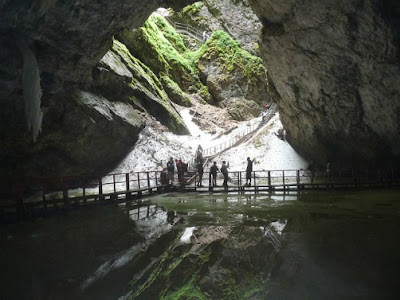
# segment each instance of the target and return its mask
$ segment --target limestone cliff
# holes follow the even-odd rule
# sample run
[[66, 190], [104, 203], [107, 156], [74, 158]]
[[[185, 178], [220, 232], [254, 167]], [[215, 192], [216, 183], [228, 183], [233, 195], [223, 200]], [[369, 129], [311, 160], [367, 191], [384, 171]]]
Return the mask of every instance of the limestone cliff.
[[245, 120], [258, 115], [266, 103], [270, 100], [267, 76], [267, 71], [261, 59], [251, 54], [241, 47], [240, 43], [236, 41], [226, 32], [218, 30], [213, 33], [206, 43], [197, 43], [197, 47], [194, 51], [185, 46], [183, 39], [168, 22], [162, 16], [152, 15], [141, 28], [130, 30], [126, 30], [117, 36], [128, 47], [130, 51], [157, 74], [170, 98], [180, 105], [191, 106], [191, 97], [221, 107], [226, 107], [231, 117], [237, 120]]
[[203, 0], [186, 7], [181, 11], [176, 13], [171, 17], [175, 20], [189, 24], [200, 30], [204, 30], [211, 33], [217, 30], [221, 30], [226, 32], [236, 40], [240, 42], [243, 48], [253, 54], [258, 54], [258, 46], [259, 32], [261, 29], [261, 24], [254, 12], [252, 10], [247, 0]]
[[[125, 60], [122, 67], [134, 74], [131, 78], [129, 73], [119, 74], [106, 62], [111, 62], [110, 55], [98, 63], [113, 44], [113, 37], [124, 28], [133, 28], [142, 25], [150, 14], [160, 6], [180, 8], [192, 1], [122, 1], [116, 2], [87, 0], [75, 2], [57, 0], [13, 1], [6, 0], [0, 3], [0, 139], [0, 175], [23, 176], [56, 176], [81, 173], [105, 173], [132, 148], [147, 118], [141, 111], [157, 117], [165, 124], [177, 132], [186, 132], [172, 107], [168, 105], [169, 99], [163, 98], [165, 91], [161, 90], [148, 92], [148, 84], [158, 85], [149, 76], [148, 80], [139, 84], [144, 72], [139, 74], [140, 65]], [[35, 119], [37, 124], [30, 124], [34, 129], [34, 138], [42, 126], [42, 131], [34, 144], [25, 115], [24, 94], [26, 99], [36, 99], [33, 105], [37, 115], [28, 117], [30, 121]], [[34, 70], [26, 74], [39, 74], [40, 78], [23, 76], [23, 70]], [[101, 94], [111, 86], [119, 92]], [[128, 68], [133, 65], [138, 68], [136, 73]], [[36, 68], [27, 68], [28, 63]], [[33, 97], [35, 93], [42, 97]], [[33, 90], [28, 92], [26, 86]], [[40, 110], [36, 109], [41, 104]]]
[[386, 164], [393, 166], [400, 156], [400, 97], [399, 36], [400, 4], [395, 1], [384, 1], [352, 0], [347, 1], [309, 0], [304, 1], [250, 0], [251, 4], [263, 24], [261, 50], [262, 55], [269, 68], [269, 74], [280, 96], [279, 105], [282, 121], [288, 132], [290, 142], [299, 150], [322, 163], [329, 161], [357, 165]]

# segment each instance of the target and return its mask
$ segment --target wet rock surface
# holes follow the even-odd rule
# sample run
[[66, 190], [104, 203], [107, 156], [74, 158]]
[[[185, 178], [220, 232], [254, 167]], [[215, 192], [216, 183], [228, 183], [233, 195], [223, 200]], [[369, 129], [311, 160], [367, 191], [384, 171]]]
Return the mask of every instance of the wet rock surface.
[[251, 0], [250, 3], [263, 24], [261, 48], [261, 53], [267, 65], [271, 79], [281, 97], [278, 103], [283, 123], [287, 130], [290, 142], [300, 151], [317, 159], [321, 163], [332, 160], [346, 164], [392, 164], [399, 161], [400, 148], [399, 139], [400, 102], [399, 97], [400, 92], [398, 83], [400, 79], [399, 56], [399, 30], [394, 24], [398, 24], [400, 19], [400, 7], [396, 1], [307, 1], [300, 3], [296, 1], [263, 1]]

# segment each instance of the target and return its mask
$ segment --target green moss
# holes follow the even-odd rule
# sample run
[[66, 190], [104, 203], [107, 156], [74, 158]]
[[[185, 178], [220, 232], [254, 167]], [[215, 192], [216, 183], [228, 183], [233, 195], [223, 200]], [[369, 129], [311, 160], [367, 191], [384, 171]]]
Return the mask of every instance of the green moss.
[[202, 2], [196, 2], [192, 4], [187, 6], [182, 10], [182, 14], [188, 14], [193, 16], [194, 15], [198, 14], [203, 6], [204, 6], [204, 3]]
[[184, 72], [194, 73], [193, 65], [191, 63], [182, 53], [184, 53], [186, 49], [182, 39], [179, 34], [177, 34], [173, 27], [171, 27], [163, 17], [152, 15], [140, 29], [141, 34], [143, 38], [143, 41], [152, 52], [156, 55], [158, 64], [161, 63], [162, 71], [170, 72], [172, 68], [177, 68]]
[[172, 80], [168, 74], [163, 73], [160, 77], [161, 81], [163, 84], [164, 88], [168, 95], [171, 100], [176, 103], [183, 106], [190, 107], [192, 104], [190, 98], [184, 93], [176, 82]]
[[182, 286], [182, 287], [175, 291], [165, 296], [159, 299], [168, 300], [191, 299], [193, 299], [205, 300], [209, 299], [195, 284], [196, 281], [194, 277], [190, 282]]
[[213, 60], [221, 60], [223, 63], [223, 67], [226, 72], [231, 72], [235, 69], [240, 68], [242, 69], [246, 77], [258, 76], [267, 79], [267, 72], [264, 66], [262, 59], [249, 53], [249, 52], [241, 48], [240, 43], [233, 39], [224, 31], [216, 30], [204, 46], [198, 50], [198, 54], [199, 58]]
[[151, 70], [151, 69], [144, 64], [139, 60], [133, 56], [131, 54], [125, 45], [117, 40], [113, 41], [112, 51], [118, 55], [122, 59], [123, 63], [127, 66], [134, 76], [134, 79], [132, 84], [141, 82], [142, 86], [150, 91], [154, 91], [159, 97], [162, 101], [168, 102], [168, 97], [163, 89], [162, 85], [155, 74]]
[[[184, 122], [171, 105], [167, 94], [164, 89], [163, 85], [158, 78], [152, 71], [152, 70], [131, 54], [127, 47], [117, 40], [114, 40], [111, 51], [120, 58], [122, 63], [129, 69], [133, 76], [130, 83], [128, 83], [132, 90], [141, 95], [145, 95], [145, 98], [150, 99], [157, 102], [156, 105], [137, 100], [137, 97], [130, 97], [130, 98], [136, 107], [145, 107], [150, 113], [156, 117], [173, 132], [178, 133], [186, 133], [186, 128]], [[160, 104], [167, 113], [168, 114], [163, 113]]]

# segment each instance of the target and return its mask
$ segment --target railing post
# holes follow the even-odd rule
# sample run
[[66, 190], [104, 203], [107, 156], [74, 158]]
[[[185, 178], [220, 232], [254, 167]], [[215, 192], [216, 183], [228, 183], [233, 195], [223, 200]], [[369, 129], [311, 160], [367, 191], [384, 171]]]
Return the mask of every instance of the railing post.
[[242, 172], [238, 171], [238, 183], [237, 181], [238, 185], [239, 190], [241, 187], [241, 173]]
[[130, 197], [130, 191], [129, 193], [130, 187], [130, 182], [129, 173], [126, 173], [125, 176], [126, 188], [126, 192], [125, 196], [127, 200], [128, 199], [129, 201]]
[[268, 171], [268, 187], [270, 191], [271, 188], [271, 171]]
[[86, 179], [87, 178], [83, 177], [82, 184], [82, 196], [85, 197], [86, 195]]
[[158, 176], [157, 171], [153, 172], [155, 173], [155, 182], [157, 188], [158, 185]]
[[296, 180], [297, 188], [300, 189], [300, 170], [296, 170]]
[[137, 173], [138, 189], [140, 190], [140, 172]]
[[103, 200], [102, 196], [103, 192], [102, 182], [102, 178], [100, 177], [98, 182], [100, 183], [98, 183], [99, 187], [99, 200]]
[[253, 182], [256, 194], [258, 191], [258, 189], [256, 179], [256, 172], [255, 171], [251, 172], [253, 173], [253, 178], [254, 178]]
[[150, 176], [148, 170], [146, 173], [147, 179], [147, 183], [149, 194], [152, 194], [152, 190], [150, 184]]
[[116, 185], [115, 178], [115, 174], [113, 174], [113, 184], [114, 194], [116, 191]]
[[63, 180], [63, 195], [64, 205], [67, 206], [69, 205], [68, 192], [68, 183], [64, 181], [66, 180], [64, 178]]
[[129, 191], [130, 189], [130, 180], [129, 176], [130, 177], [129, 173], [126, 173], [125, 176], [126, 186], [126, 190]]
[[283, 186], [284, 191], [286, 189], [285, 184], [285, 172], [283, 169], [282, 173], [283, 185]]

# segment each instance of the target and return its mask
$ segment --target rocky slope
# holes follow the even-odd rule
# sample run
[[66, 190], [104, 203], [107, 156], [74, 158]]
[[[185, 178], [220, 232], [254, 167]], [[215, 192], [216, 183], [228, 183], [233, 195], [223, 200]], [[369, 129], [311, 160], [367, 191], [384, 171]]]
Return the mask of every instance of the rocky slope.
[[261, 50], [262, 55], [269, 68], [269, 74], [281, 98], [278, 102], [283, 123], [288, 132], [290, 142], [299, 150], [322, 163], [332, 161], [356, 165], [386, 165], [394, 166], [400, 156], [400, 98], [399, 37], [400, 5], [395, 1], [347, 1], [309, 0], [299, 3], [298, 1], [250, 0], [251, 5], [263, 24]]

